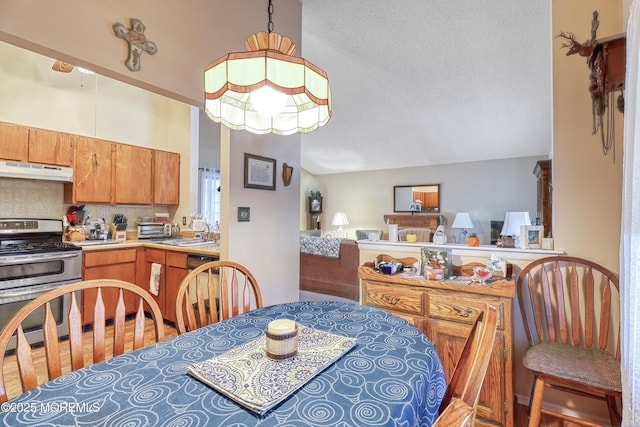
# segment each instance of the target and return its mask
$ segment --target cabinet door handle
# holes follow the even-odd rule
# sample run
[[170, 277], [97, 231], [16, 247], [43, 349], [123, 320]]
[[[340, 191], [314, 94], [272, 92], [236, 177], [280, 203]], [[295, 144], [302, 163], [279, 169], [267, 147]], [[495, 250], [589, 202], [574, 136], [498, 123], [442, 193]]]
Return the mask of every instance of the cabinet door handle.
[[393, 305], [397, 304], [400, 300], [400, 298], [398, 297], [391, 297], [387, 295], [383, 295], [383, 300], [388, 303], [392, 305]]
[[473, 310], [469, 308], [465, 309], [463, 309], [459, 307], [454, 305], [453, 308], [457, 315], [467, 318], [468, 317], [473, 313]]

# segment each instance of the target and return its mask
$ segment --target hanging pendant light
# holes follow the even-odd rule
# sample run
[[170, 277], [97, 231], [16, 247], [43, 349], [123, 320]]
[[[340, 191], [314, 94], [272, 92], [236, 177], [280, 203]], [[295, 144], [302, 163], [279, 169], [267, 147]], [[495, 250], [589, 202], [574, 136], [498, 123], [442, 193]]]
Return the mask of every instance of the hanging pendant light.
[[327, 75], [324, 71], [302, 58], [293, 56], [297, 47], [288, 37], [284, 37], [274, 32], [272, 20], [273, 6], [270, 0], [268, 8], [269, 21], [268, 32], [259, 32], [248, 37], [245, 43], [248, 52], [230, 53], [220, 58], [208, 66], [204, 74], [205, 100], [205, 111], [212, 120], [235, 130], [246, 130], [259, 134], [272, 133], [282, 135], [289, 135], [297, 132], [308, 133], [326, 124], [331, 116], [331, 93]]

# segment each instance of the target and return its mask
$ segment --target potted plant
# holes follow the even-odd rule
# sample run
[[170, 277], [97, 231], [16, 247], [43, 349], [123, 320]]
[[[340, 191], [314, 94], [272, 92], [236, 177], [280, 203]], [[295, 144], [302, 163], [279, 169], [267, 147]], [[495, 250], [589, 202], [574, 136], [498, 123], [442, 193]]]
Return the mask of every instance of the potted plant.
[[479, 246], [480, 242], [479, 238], [477, 237], [476, 233], [471, 233], [467, 239], [467, 245], [472, 246]]

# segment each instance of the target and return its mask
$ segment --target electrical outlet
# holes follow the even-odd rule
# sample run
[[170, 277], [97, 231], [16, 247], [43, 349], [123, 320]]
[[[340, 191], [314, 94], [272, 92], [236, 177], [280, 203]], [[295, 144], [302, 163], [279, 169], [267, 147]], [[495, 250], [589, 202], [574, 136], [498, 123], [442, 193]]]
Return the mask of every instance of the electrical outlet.
[[186, 226], [186, 218], [184, 215], [182, 218], [182, 225], [185, 226]]

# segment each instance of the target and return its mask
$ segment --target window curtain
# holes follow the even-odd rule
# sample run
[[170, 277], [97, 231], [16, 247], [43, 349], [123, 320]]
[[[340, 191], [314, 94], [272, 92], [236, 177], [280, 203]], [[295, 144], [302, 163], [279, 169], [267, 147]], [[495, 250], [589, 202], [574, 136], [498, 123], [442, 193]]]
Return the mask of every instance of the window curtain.
[[[624, 134], [623, 196], [620, 259], [620, 276], [622, 331], [621, 363], [623, 395], [623, 426], [640, 426], [640, 311], [638, 307], [640, 303], [640, 129], [640, 97], [638, 91], [640, 87], [639, 73], [640, 57], [640, 0], [634, 0], [630, 8], [627, 28], [626, 55]], [[638, 147], [638, 156], [634, 155]]]
[[214, 225], [220, 222], [220, 209], [221, 197], [219, 189], [220, 187], [220, 175], [219, 170], [208, 169], [204, 168], [199, 168], [199, 211], [210, 225], [212, 230]]

